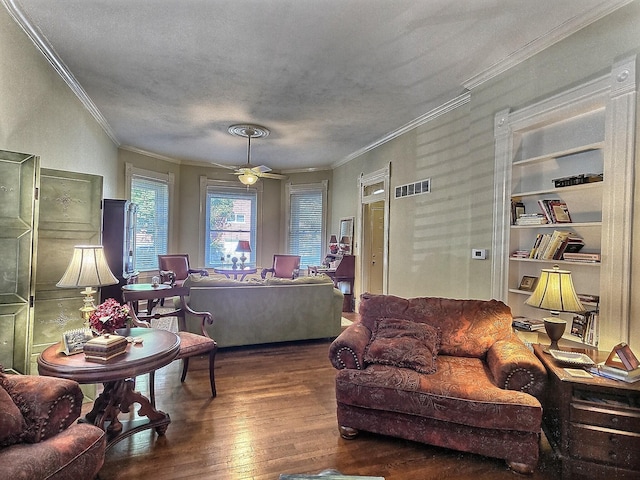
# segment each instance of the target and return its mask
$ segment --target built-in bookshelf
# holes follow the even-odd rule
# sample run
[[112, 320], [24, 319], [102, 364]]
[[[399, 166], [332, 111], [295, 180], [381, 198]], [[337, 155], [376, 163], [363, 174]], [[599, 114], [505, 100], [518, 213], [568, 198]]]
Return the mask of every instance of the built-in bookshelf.
[[[633, 136], [634, 113], [626, 113], [630, 92], [621, 90], [619, 97], [614, 96], [619, 76], [601, 77], [532, 105], [515, 111], [503, 110], [495, 116], [496, 153], [494, 255], [492, 264], [493, 296], [502, 300], [510, 306], [514, 316], [541, 318], [546, 313], [523, 303], [532, 292], [520, 287], [531, 284], [522, 280], [539, 277], [541, 269], [559, 265], [562, 269], [571, 271], [576, 292], [600, 299], [598, 302], [584, 302], [588, 310], [598, 310], [600, 347], [626, 341], [628, 318], [630, 244], [631, 190], [633, 154], [616, 143], [621, 140], [629, 141], [628, 135]], [[574, 314], [562, 313], [568, 324], [564, 339], [581, 344], [580, 338], [570, 333]], [[635, 58], [625, 67], [635, 69]], [[623, 66], [615, 65], [612, 71], [618, 71]], [[625, 114], [615, 114], [619, 109], [625, 109]], [[572, 246], [562, 242], [572, 238]]]

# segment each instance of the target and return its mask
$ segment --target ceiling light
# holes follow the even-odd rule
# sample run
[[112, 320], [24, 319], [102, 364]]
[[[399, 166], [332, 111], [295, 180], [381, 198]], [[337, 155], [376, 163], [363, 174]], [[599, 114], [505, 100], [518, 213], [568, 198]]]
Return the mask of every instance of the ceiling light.
[[243, 185], [251, 185], [255, 184], [258, 180], [258, 176], [251, 172], [244, 171], [246, 172], [244, 173], [239, 175], [238, 178]]

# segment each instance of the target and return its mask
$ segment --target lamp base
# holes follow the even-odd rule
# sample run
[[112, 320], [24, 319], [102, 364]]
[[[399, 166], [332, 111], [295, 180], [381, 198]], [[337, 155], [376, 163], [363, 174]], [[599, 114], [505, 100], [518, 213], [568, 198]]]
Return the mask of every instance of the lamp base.
[[558, 342], [562, 337], [566, 328], [566, 321], [558, 317], [547, 317], [543, 319], [544, 323], [545, 330], [547, 334], [551, 341], [551, 343], [548, 348], [543, 348], [544, 353], [549, 353], [549, 350], [560, 350]]

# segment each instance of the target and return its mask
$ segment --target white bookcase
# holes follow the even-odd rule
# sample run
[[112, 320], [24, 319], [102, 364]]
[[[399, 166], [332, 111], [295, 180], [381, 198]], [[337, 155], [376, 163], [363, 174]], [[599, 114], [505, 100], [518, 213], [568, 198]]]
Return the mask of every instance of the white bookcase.
[[[493, 297], [503, 300], [511, 307], [513, 315], [541, 318], [546, 313], [524, 304], [530, 292], [517, 289], [523, 276], [539, 277], [541, 268], [550, 268], [555, 264], [571, 272], [577, 292], [599, 296], [600, 349], [605, 349], [620, 341], [628, 341], [631, 231], [633, 188], [633, 145], [635, 125], [635, 57], [614, 65], [611, 74], [588, 82], [538, 103], [512, 112], [508, 108], [495, 115], [495, 135], [496, 141], [494, 235], [492, 263]], [[555, 230], [569, 230], [583, 238], [585, 245], [580, 252], [601, 254], [602, 261], [597, 263], [582, 263], [559, 260], [541, 260], [512, 257], [514, 250], [531, 250], [537, 234], [551, 233]], [[511, 222], [511, 201], [524, 203], [526, 213], [539, 213], [538, 199], [559, 199], [567, 203], [573, 223], [518, 226]], [[553, 180], [581, 174], [604, 174], [603, 181], [555, 188]], [[579, 343], [579, 338], [569, 334], [573, 314], [560, 314], [569, 321], [565, 339]]]

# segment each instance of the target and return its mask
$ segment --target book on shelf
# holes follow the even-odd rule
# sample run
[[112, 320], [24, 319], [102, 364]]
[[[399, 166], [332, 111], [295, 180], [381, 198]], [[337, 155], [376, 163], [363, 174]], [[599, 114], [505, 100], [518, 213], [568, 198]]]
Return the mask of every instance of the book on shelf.
[[547, 220], [545, 216], [541, 214], [536, 213], [532, 214], [525, 214], [521, 215], [516, 219], [515, 224], [520, 226], [527, 225], [539, 225], [546, 224]]
[[633, 370], [628, 371], [614, 367], [608, 366], [603, 362], [601, 362], [591, 367], [590, 372], [596, 375], [608, 378], [624, 381], [628, 383], [632, 383], [640, 381], [640, 368], [636, 368]]
[[577, 295], [580, 301], [584, 303], [593, 303], [598, 304], [601, 296], [593, 294], [577, 293]]
[[576, 262], [595, 263], [599, 263], [601, 260], [601, 253], [584, 253], [578, 252], [574, 253], [565, 251], [563, 255], [563, 259], [569, 261]]
[[511, 203], [512, 225], [516, 225], [518, 220], [521, 216], [525, 215], [525, 207], [524, 203], [518, 200], [512, 199]]
[[543, 214], [546, 218], [548, 223], [570, 223], [572, 222], [570, 213], [567, 204], [563, 201], [559, 199], [542, 199], [538, 200], [538, 204]]
[[592, 346], [597, 346], [599, 342], [599, 314], [597, 310], [592, 311], [587, 311], [582, 314], [576, 314], [573, 318], [570, 331], [571, 335], [578, 337], [582, 343]]
[[522, 316], [517, 316], [512, 318], [512, 326], [518, 329], [528, 331], [535, 331], [544, 330], [544, 321], [540, 319], [536, 319]]

